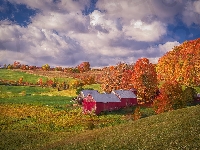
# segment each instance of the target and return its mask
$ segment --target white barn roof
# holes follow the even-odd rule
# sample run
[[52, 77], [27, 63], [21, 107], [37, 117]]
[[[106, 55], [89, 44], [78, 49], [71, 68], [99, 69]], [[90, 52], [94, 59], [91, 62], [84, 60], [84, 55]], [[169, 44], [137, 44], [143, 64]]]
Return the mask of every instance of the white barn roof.
[[96, 102], [105, 102], [103, 103], [110, 102], [121, 102], [119, 98], [113, 93], [109, 94], [103, 94], [97, 93], [99, 94], [94, 93], [96, 94], [93, 93], [91, 96], [93, 97]]
[[132, 91], [128, 90], [115, 90], [109, 94], [102, 94], [100, 93], [96, 90], [83, 90], [82, 93], [85, 98], [86, 96], [91, 95], [97, 103], [98, 102], [105, 102], [103, 103], [110, 102], [121, 102], [119, 98], [136, 98], [136, 96]]
[[121, 98], [138, 98], [136, 96], [132, 91], [128, 90], [114, 90], [113, 92], [119, 96]]
[[100, 93], [96, 90], [82, 90], [81, 92], [85, 98], [89, 93], [90, 95], [93, 94]]

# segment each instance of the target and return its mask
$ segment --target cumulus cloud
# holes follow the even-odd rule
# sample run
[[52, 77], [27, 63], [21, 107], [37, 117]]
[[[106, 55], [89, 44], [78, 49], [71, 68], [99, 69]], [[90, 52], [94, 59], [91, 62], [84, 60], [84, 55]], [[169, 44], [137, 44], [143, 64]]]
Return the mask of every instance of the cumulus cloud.
[[45, 29], [51, 30], [55, 30], [58, 32], [66, 33], [71, 32], [79, 32], [77, 33], [84, 32], [88, 32], [89, 21], [87, 16], [82, 16], [84, 15], [71, 12], [73, 13], [68, 13], [64, 14], [55, 12], [52, 12], [47, 15], [38, 14], [38, 15], [32, 18], [32, 26], [34, 26]]
[[53, 11], [54, 12], [66, 13], [73, 12], [82, 12], [80, 11], [84, 10], [85, 6], [87, 6], [91, 3], [90, 2], [89, 0], [76, 0], [78, 1], [70, 0], [65, 1], [63, 0], [35, 0], [37, 1], [29, 0], [9, 0], [9, 2], [19, 4], [24, 4], [33, 9], [38, 9], [44, 14], [48, 14], [48, 13]]
[[[38, 13], [34, 16], [31, 17], [31, 23], [26, 27], [22, 27], [7, 20], [0, 20], [0, 63], [11, 63], [16, 60], [26, 64], [31, 64], [41, 65], [48, 63], [53, 66], [61, 65], [62, 66], [75, 66], [84, 61], [89, 61], [92, 67], [114, 65], [120, 61], [130, 63], [134, 63], [138, 58], [145, 57], [149, 58], [154, 63], [165, 53], [180, 43], [170, 37], [166, 38], [170, 34], [168, 26], [177, 24], [176, 20], [176, 16], [183, 17], [181, 18], [188, 26], [194, 23], [199, 24], [199, 21], [193, 16], [200, 13], [199, 6], [200, 5], [199, 1], [171, 0], [147, 0], [143, 1], [137, 0], [108, 0], [98, 0], [96, 4], [97, 9], [86, 15], [82, 12], [86, 7], [90, 7], [91, 1], [89, 0], [71, 0], [67, 1], [55, 0], [50, 1], [48, 0], [39, 1], [25, 0], [7, 0], [15, 5], [18, 4], [23, 4], [32, 9], [37, 9]], [[162, 41], [162, 45], [158, 43]], [[151, 46], [156, 44], [158, 46]]]
[[188, 26], [192, 25], [194, 23], [198, 25], [200, 25], [200, 1], [188, 1], [185, 6], [185, 8], [182, 14], [183, 15], [183, 19], [184, 23]]
[[162, 35], [166, 34], [166, 28], [164, 24], [156, 21], [149, 24], [145, 23], [140, 20], [134, 21], [136, 20], [132, 20], [130, 24], [131, 25], [126, 26], [126, 24], [123, 29], [123, 30], [126, 36], [127, 36], [131, 39], [133, 39], [137, 41], [146, 41], [148, 42], [155, 41], [159, 40]]
[[184, 0], [147, 0], [143, 1], [137, 0], [122, 0], [124, 1], [118, 0], [108, 0], [110, 1], [104, 0], [98, 0], [97, 5], [98, 9], [104, 10], [109, 18], [122, 18], [124, 23], [129, 23], [132, 19], [137, 20], [148, 20], [149, 17], [151, 21], [152, 16], [153, 17], [163, 21], [164, 22], [173, 22], [174, 16], [181, 12], [183, 9], [184, 4]]

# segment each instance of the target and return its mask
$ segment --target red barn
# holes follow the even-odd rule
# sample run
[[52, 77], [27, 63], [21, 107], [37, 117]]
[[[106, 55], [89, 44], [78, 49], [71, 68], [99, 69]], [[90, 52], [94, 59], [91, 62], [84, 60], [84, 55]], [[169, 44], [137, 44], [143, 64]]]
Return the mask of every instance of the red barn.
[[98, 91], [94, 90], [84, 90], [81, 93], [82, 98], [83, 96], [82, 106], [83, 104], [83, 110], [85, 113], [93, 111], [97, 114], [98, 114], [103, 111], [110, 111], [115, 110], [128, 106], [132, 106], [137, 104], [137, 98], [133, 91], [129, 90], [116, 90], [112, 92], [109, 94], [100, 94]]
[[132, 106], [137, 104], [137, 98], [134, 92], [136, 91], [128, 90], [114, 90], [113, 93], [115, 93], [121, 101], [122, 107]]

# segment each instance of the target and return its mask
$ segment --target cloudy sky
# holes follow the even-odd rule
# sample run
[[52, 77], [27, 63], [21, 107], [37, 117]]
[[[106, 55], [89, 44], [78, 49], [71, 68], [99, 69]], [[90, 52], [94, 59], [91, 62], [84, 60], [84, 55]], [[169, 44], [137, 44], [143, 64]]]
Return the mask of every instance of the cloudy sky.
[[159, 57], [160, 57], [175, 46], [180, 44], [184, 41], [194, 39], [200, 37], [200, 0], [0, 0], [0, 65], [12, 63], [16, 60], [24, 64], [41, 66], [47, 63], [52, 67], [59, 66], [65, 67], [70, 66], [74, 67], [84, 61], [89, 61], [92, 67], [98, 67], [114, 65], [121, 61], [130, 64], [134, 63], [138, 58], [145, 57], [149, 59], [152, 63], [156, 63]]

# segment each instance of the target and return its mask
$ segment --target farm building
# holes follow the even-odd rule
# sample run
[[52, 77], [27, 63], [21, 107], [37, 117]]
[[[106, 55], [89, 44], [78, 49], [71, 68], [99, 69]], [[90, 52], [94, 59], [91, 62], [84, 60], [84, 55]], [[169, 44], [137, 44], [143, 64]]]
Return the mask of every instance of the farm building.
[[108, 94], [102, 94], [97, 91], [93, 90], [83, 90], [80, 95], [83, 99], [82, 104], [84, 113], [85, 112], [89, 112], [93, 111], [97, 114], [98, 114], [103, 111], [108, 111], [117, 110], [124, 107], [136, 105], [137, 103], [137, 98], [133, 90], [115, 90]]

